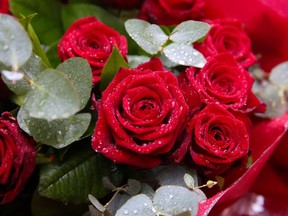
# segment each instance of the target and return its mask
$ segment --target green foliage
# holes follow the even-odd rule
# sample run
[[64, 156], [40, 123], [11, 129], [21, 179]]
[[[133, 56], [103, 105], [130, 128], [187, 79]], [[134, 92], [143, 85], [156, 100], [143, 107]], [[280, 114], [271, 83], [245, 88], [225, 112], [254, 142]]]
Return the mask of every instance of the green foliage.
[[120, 53], [117, 47], [115, 45], [113, 49], [113, 50], [102, 71], [101, 75], [100, 88], [102, 91], [106, 88], [113, 78], [118, 71], [121, 67], [125, 68], [129, 68], [129, 66]]
[[71, 147], [65, 155], [63, 161], [59, 162], [55, 160], [51, 163], [42, 166], [40, 173], [39, 191], [40, 195], [53, 199], [65, 202], [71, 202], [75, 203], [86, 202], [88, 198], [88, 194], [91, 194], [97, 198], [103, 198], [109, 191], [103, 187], [102, 180], [103, 176], [107, 176], [117, 185], [122, 180], [122, 176], [112, 162], [100, 155], [96, 153], [84, 143], [75, 143], [75, 145]]
[[[27, 33], [20, 23], [11, 16], [10, 15], [0, 14], [0, 24], [1, 28], [0, 41], [0, 69], [3, 69], [3, 66], [7, 66], [12, 68], [12, 70], [17, 70], [19, 66], [23, 65], [30, 57], [32, 53], [32, 43]], [[1, 64], [5, 64], [2, 66], [1, 68]]]
[[56, 0], [43, 0], [39, 1], [31, 0], [10, 0], [9, 3], [11, 12], [19, 18], [21, 19], [23, 15], [26, 16], [37, 13], [37, 15], [31, 22], [32, 25], [41, 43], [48, 45], [59, 39], [62, 35], [64, 31], [63, 31], [60, 14], [61, 9], [61, 5], [60, 1]]
[[33, 14], [26, 17], [25, 17], [20, 21], [26, 30], [30, 37], [32, 41], [33, 45], [33, 49], [34, 53], [40, 57], [45, 65], [49, 67], [51, 67], [51, 65], [48, 58], [47, 57], [41, 46], [40, 42], [37, 35], [36, 34], [31, 24], [31, 21], [36, 14]]
[[100, 7], [93, 4], [70, 4], [62, 8], [61, 15], [61, 16], [64, 28], [66, 29], [75, 21], [81, 18], [89, 16], [93, 16], [97, 17], [98, 20], [111, 27], [118, 31], [119, 33], [124, 34], [125, 34], [125, 30], [123, 22], [122, 22], [116, 17], [104, 9]]

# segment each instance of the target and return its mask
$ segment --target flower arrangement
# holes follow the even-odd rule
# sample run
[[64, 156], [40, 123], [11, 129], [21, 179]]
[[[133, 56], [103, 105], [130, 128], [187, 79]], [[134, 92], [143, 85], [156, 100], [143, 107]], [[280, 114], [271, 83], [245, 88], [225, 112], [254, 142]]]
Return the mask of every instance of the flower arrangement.
[[287, 150], [287, 91], [288, 45], [286, 40], [288, 19], [288, 5], [285, 1], [271, 2], [260, 0], [233, 2], [226, 0], [125, 0], [41, 0], [5, 0], [0, 2], [0, 37], [1, 103], [0, 132], [1, 136], [0, 179], [0, 203], [1, 215], [75, 215], [113, 215], [120, 216], [191, 215], [195, 216], [210, 215], [284, 215], [288, 213], [287, 202], [288, 187], [285, 181], [288, 162], [283, 153]]

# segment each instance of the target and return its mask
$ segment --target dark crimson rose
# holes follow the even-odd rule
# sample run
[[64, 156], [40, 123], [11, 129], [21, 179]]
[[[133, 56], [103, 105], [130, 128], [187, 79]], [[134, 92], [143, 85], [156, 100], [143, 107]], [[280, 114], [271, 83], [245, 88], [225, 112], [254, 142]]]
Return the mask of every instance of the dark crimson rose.
[[97, 105], [98, 113], [98, 118], [92, 140], [92, 146], [96, 151], [101, 153], [116, 163], [122, 163], [141, 168], [150, 168], [158, 165], [164, 156], [168, 154], [174, 146], [176, 140], [178, 136], [184, 129], [187, 119], [188, 108], [184, 98], [178, 85], [177, 78], [169, 71], [165, 71], [164, 67], [159, 59], [154, 59], [133, 69], [128, 69], [122, 68], [115, 76], [107, 88], [102, 94], [102, 97]]
[[260, 66], [264, 68], [268, 72], [270, 72], [271, 68], [288, 59], [288, 27], [288, 0], [243, 0], [239, 1], [223, 0], [205, 0], [205, 11], [204, 15], [205, 19], [234, 18], [239, 19], [245, 26], [245, 28], [252, 42], [252, 47], [253, 53], [260, 57], [259, 60]]
[[211, 172], [218, 175], [231, 166], [235, 161], [244, 157], [248, 153], [249, 147], [249, 138], [248, 129], [250, 128], [249, 119], [244, 115], [240, 113], [235, 113], [233, 114], [223, 107], [219, 105], [213, 104], [214, 105], [209, 105], [193, 117], [187, 129], [187, 136], [191, 137], [191, 142], [189, 146], [191, 156], [195, 164], [203, 168], [207, 173]]
[[187, 20], [196, 20], [202, 17], [201, 12], [204, 6], [204, 0], [146, 0], [142, 5], [138, 18], [143, 19], [151, 23], [162, 25], [175, 25]]
[[101, 0], [102, 4], [103, 4], [109, 7], [121, 9], [133, 9], [140, 8], [141, 5], [144, 0]]
[[247, 35], [242, 25], [239, 21], [230, 19], [222, 19], [220, 20], [213, 20], [208, 22], [211, 26], [210, 30], [205, 38], [204, 42], [202, 43], [195, 44], [195, 48], [201, 52], [205, 57], [209, 57], [218, 53], [229, 52], [235, 59], [239, 63], [244, 67], [247, 68], [256, 62], [256, 58], [251, 50], [251, 43], [250, 39]]
[[9, 0], [1, 0], [0, 3], [0, 13], [9, 14], [10, 13], [9, 10]]
[[73, 23], [67, 30], [60, 41], [58, 45], [58, 52], [59, 58], [63, 61], [72, 57], [81, 57], [86, 59], [89, 63], [92, 69], [93, 77], [93, 83], [98, 83], [100, 80], [100, 76], [103, 68], [113, 49], [114, 45], [117, 46], [121, 54], [125, 57], [127, 53], [127, 42], [125, 36], [121, 36], [118, 32], [102, 23], [94, 17], [90, 16], [78, 20]]
[[207, 104], [220, 104], [225, 108], [229, 108], [240, 111], [245, 112], [249, 112], [254, 111], [263, 112], [265, 111], [265, 107], [257, 98], [251, 90], [254, 80], [250, 74], [239, 64], [235, 60], [231, 54], [227, 53], [222, 53], [209, 57], [206, 64], [202, 69], [198, 69], [191, 67], [186, 70], [186, 74], [187, 78], [192, 86], [196, 89], [200, 96], [202, 101]]
[[0, 144], [0, 184], [1, 188], [0, 193], [0, 203], [2, 204], [10, 202], [17, 196], [31, 175], [34, 170], [35, 165], [36, 153], [34, 148], [35, 144], [34, 140], [27, 136], [19, 127], [14, 117], [9, 113], [5, 111], [0, 118], [0, 135], [1, 139]]

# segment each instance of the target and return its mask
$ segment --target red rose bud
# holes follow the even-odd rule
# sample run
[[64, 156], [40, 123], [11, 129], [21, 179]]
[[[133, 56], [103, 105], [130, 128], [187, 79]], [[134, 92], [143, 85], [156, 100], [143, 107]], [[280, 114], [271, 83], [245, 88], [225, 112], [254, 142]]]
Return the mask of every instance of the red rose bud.
[[183, 130], [187, 120], [188, 108], [177, 82], [177, 79], [171, 71], [165, 71], [160, 59], [153, 59], [149, 62], [141, 65], [133, 69], [121, 69], [115, 76], [107, 88], [102, 94], [102, 98], [97, 105], [98, 109], [98, 118], [92, 140], [92, 146], [96, 151], [101, 153], [112, 160], [116, 163], [122, 163], [141, 168], [150, 168], [159, 165], [163, 156], [168, 154], [173, 147], [177, 138]]
[[247, 68], [256, 62], [256, 58], [251, 50], [251, 42], [244, 29], [242, 24], [239, 21], [230, 19], [223, 19], [221, 20], [215, 20], [207, 22], [212, 26], [206, 37], [203, 43], [198, 43], [194, 44], [196, 49], [200, 51], [205, 57], [208, 57], [219, 53], [228, 52], [232, 55], [237, 62], [241, 64], [245, 68]]
[[146, 20], [151, 23], [162, 25], [175, 25], [187, 20], [196, 20], [200, 19], [202, 14], [201, 12], [204, 6], [204, 0], [146, 0], [142, 5], [138, 18]]
[[248, 153], [249, 147], [249, 140], [248, 129], [250, 126], [250, 121], [246, 116], [240, 113], [233, 113], [233, 114], [223, 107], [219, 105], [209, 105], [193, 117], [187, 129], [187, 136], [191, 137], [190, 148], [190, 154], [195, 164], [205, 171], [208, 174], [220, 174], [230, 167], [236, 160], [240, 159]]
[[133, 9], [140, 8], [141, 5], [144, 0], [101, 0], [102, 4], [103, 4], [109, 7], [121, 9]]
[[199, 94], [202, 101], [207, 104], [220, 104], [225, 108], [229, 108], [243, 112], [247, 112], [246, 113], [254, 111], [261, 112], [265, 111], [265, 107], [257, 98], [252, 92], [252, 87], [254, 80], [250, 74], [240, 65], [236, 62], [232, 55], [228, 53], [223, 53], [209, 57], [205, 65], [202, 69], [198, 69], [191, 67], [186, 70], [186, 74], [187, 78], [192, 86]]
[[64, 35], [58, 45], [58, 52], [59, 58], [63, 61], [72, 57], [81, 57], [86, 59], [89, 63], [92, 69], [93, 77], [93, 83], [99, 83], [102, 70], [112, 51], [115, 44], [117, 46], [121, 54], [125, 57], [127, 53], [127, 42], [125, 36], [121, 36], [118, 32], [102, 23], [94, 17], [91, 16], [80, 19], [76, 21], [69, 27]]
[[0, 183], [1, 187], [0, 194], [0, 203], [2, 204], [10, 202], [17, 196], [31, 175], [34, 170], [35, 165], [36, 153], [34, 148], [35, 144], [34, 140], [26, 135], [19, 127], [16, 120], [12, 116], [10, 113], [5, 112], [0, 119], [0, 137], [1, 135], [0, 150], [1, 154], [0, 161]]

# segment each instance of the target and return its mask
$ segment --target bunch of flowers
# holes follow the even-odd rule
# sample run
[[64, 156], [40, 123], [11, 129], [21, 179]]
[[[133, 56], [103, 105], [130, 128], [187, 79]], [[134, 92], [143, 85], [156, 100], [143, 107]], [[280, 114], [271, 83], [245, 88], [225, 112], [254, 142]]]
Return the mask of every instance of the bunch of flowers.
[[[287, 214], [287, 201], [288, 188], [282, 171], [287, 171], [288, 162], [283, 153], [287, 148], [287, 121], [288, 57], [286, 36], [288, 31], [282, 27], [288, 24], [288, 4], [281, 0], [271, 6], [265, 1], [256, 0], [237, 3], [226, 0], [101, 0], [42, 0], [9, 0], [0, 2], [0, 68], [1, 72], [0, 165], [0, 204], [4, 215], [19, 215], [21, 210], [26, 215], [81, 215], [138, 215], [142, 216], [169, 215], [250, 215], [275, 213], [281, 215]], [[249, 9], [253, 10], [249, 16], [243, 15]]]

